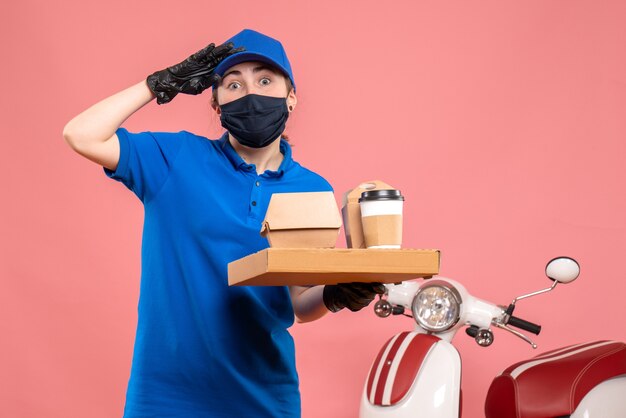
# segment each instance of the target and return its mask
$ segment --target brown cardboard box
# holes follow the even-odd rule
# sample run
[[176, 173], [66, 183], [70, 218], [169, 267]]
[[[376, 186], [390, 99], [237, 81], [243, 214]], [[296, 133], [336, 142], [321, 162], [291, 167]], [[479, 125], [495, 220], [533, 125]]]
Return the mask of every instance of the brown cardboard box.
[[350, 190], [344, 194], [342, 205], [342, 213], [347, 245], [348, 248], [366, 248], [362, 225], [360, 205], [358, 201], [362, 192], [372, 190], [391, 189], [395, 188], [379, 180], [373, 180], [362, 183], [354, 189]]
[[341, 225], [341, 219], [335, 198], [332, 192], [305, 192], [303, 193], [276, 193], [272, 195], [260, 234], [267, 238], [271, 248], [334, 248]]
[[348, 282], [371, 282], [394, 283], [421, 277], [430, 277], [439, 273], [440, 252], [436, 250], [402, 249], [301, 249], [269, 248], [228, 263], [228, 277], [229, 285], [259, 285], [266, 286], [334, 284]]

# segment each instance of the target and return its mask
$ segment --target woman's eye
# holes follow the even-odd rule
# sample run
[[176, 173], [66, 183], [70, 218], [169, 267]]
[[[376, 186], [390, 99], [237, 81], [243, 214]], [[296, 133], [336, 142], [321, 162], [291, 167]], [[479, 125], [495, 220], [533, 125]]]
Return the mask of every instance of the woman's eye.
[[264, 78], [260, 80], [260, 84], [265, 85], [267, 85], [271, 83], [271, 80], [268, 78]]
[[231, 82], [228, 86], [229, 89], [232, 89], [237, 88], [241, 85], [237, 82]]

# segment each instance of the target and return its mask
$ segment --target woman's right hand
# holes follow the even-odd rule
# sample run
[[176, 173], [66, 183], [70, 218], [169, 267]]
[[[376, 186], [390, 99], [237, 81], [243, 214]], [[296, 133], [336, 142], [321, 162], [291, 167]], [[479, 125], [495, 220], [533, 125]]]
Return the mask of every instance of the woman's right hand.
[[156, 72], [147, 77], [147, 83], [149, 88], [156, 96], [158, 105], [168, 103], [179, 93], [195, 95], [199, 94], [206, 89], [214, 84], [219, 78], [213, 71], [223, 59], [235, 53], [245, 50], [244, 47], [233, 49], [233, 42], [228, 43], [217, 46], [213, 43], [192, 55], [180, 63], [162, 70]]
[[381, 283], [376, 282], [372, 283], [352, 282], [354, 283], [340, 283], [336, 285], [325, 285], [323, 291], [323, 301], [329, 311], [333, 312], [337, 312], [343, 308], [347, 308], [351, 311], [355, 312], [367, 306], [372, 302], [376, 295], [383, 295], [386, 291], [385, 286]]

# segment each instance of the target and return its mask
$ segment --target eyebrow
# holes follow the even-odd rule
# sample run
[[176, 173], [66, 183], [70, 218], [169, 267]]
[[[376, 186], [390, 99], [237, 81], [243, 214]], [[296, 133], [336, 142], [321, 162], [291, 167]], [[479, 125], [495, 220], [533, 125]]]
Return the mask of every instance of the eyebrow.
[[[253, 73], [256, 73], [265, 70], [267, 70], [275, 74], [276, 74], [276, 71], [271, 68], [270, 66], [265, 65], [261, 65], [253, 68]], [[237, 70], [233, 70], [227, 73], [222, 77], [222, 81], [223, 80], [227, 77], [232, 74], [235, 75], [241, 75], [241, 72]]]

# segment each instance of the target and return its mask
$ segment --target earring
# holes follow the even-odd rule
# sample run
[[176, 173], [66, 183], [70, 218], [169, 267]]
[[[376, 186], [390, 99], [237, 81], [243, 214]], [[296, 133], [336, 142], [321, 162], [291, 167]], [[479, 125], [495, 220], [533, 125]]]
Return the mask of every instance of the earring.
[[288, 107], [289, 111], [293, 111], [293, 106], [291, 105]]

